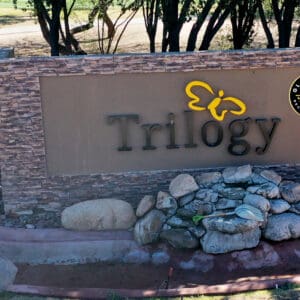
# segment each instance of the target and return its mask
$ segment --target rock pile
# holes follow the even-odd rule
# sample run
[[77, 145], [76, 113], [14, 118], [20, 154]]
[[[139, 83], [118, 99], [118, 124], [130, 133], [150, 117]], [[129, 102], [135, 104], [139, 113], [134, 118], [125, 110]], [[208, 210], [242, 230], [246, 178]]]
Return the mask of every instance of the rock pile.
[[[135, 212], [130, 204], [124, 201], [116, 199], [100, 199], [81, 202], [65, 209], [62, 214], [62, 224], [66, 229], [79, 230], [133, 229], [135, 239], [139, 245], [144, 245], [162, 241], [166, 242], [176, 248], [202, 248], [204, 252], [215, 254], [228, 252], [256, 247], [262, 237], [272, 241], [278, 241], [300, 238], [300, 184], [290, 181], [284, 181], [276, 172], [269, 170], [253, 170], [249, 164], [244, 166], [226, 168], [221, 172], [214, 172], [202, 173], [194, 177], [188, 174], [179, 175], [171, 181], [168, 192], [164, 191], [159, 191], [156, 197], [148, 195], [141, 200]], [[249, 218], [237, 213], [246, 207], [259, 213], [259, 218]], [[193, 217], [198, 214], [211, 217], [202, 219], [197, 225], [193, 221]]]
[[[156, 198], [152, 196], [146, 196], [140, 201], [136, 213], [138, 219], [134, 228], [134, 235], [137, 242], [141, 245], [152, 243], [161, 240], [167, 242], [176, 248], [197, 248], [201, 245], [205, 252], [216, 254], [256, 247], [262, 235], [266, 240], [279, 241], [300, 237], [300, 184], [289, 181], [282, 181], [281, 176], [270, 170], [253, 171], [250, 165], [226, 168], [221, 172], [215, 172], [203, 173], [195, 178], [188, 174], [181, 174], [171, 181], [168, 192], [159, 191]], [[197, 225], [191, 220], [196, 214], [207, 215], [232, 212], [244, 203], [261, 211], [264, 221], [260, 221], [242, 218], [234, 214], [226, 216], [218, 216], [204, 219]]]

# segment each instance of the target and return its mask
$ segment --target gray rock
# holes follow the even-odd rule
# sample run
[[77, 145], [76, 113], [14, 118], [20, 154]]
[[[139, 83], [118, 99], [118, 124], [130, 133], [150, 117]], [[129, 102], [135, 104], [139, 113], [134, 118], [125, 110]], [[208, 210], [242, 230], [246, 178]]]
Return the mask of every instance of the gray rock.
[[203, 226], [201, 225], [197, 225], [199, 226], [193, 226], [188, 228], [189, 231], [197, 238], [201, 238], [206, 232]]
[[256, 248], [250, 251], [249, 250], [245, 250], [232, 253], [232, 257], [242, 264], [243, 268], [248, 269], [246, 270], [253, 269], [259, 269], [269, 267], [273, 267], [278, 266], [281, 262], [281, 260], [278, 254], [274, 249], [273, 247], [268, 244], [262, 241], [258, 248]]
[[214, 203], [218, 201], [218, 193], [213, 191], [214, 190], [208, 189], [201, 189], [196, 193], [195, 198], [206, 202]]
[[234, 200], [242, 200], [245, 196], [246, 192], [243, 188], [237, 187], [227, 187], [219, 191], [219, 194], [225, 198], [228, 198]]
[[267, 198], [273, 199], [274, 198], [279, 198], [280, 196], [280, 192], [278, 186], [273, 183], [269, 182], [268, 182], [258, 186], [251, 186], [247, 188], [247, 191], [251, 193], [257, 194]]
[[264, 237], [267, 239], [274, 241], [278, 241], [287, 240], [292, 238], [295, 239], [300, 237], [300, 216], [292, 213], [284, 213], [277, 215], [273, 215], [268, 218], [268, 221], [265, 228], [263, 232]]
[[133, 208], [129, 203], [121, 200], [113, 199], [99, 199], [97, 200], [91, 200], [78, 203], [66, 208], [62, 213], [61, 221], [64, 228], [74, 230], [84, 231], [89, 230], [128, 229], [134, 225], [136, 218]]
[[170, 260], [170, 256], [167, 252], [163, 251], [157, 251], [152, 254], [152, 258], [151, 260], [154, 265], [160, 265], [168, 263]]
[[134, 236], [136, 241], [141, 245], [142, 245], [154, 242], [158, 240], [159, 234], [162, 229], [164, 223], [166, 219], [166, 217], [161, 211], [157, 210], [154, 209], [147, 214], [142, 218], [138, 220], [134, 228]]
[[178, 200], [179, 206], [181, 207], [189, 203], [194, 200], [195, 196], [195, 193], [191, 193], [187, 195], [182, 197]]
[[169, 225], [165, 223], [162, 228], [162, 230], [168, 230], [173, 228]]
[[171, 244], [174, 248], [196, 248], [199, 246], [199, 242], [188, 230], [182, 229], [171, 229], [169, 230], [164, 231], [160, 234], [160, 238], [165, 241], [166, 241]]
[[194, 210], [191, 210], [187, 208], [179, 208], [176, 213], [177, 216], [187, 219], [191, 219], [196, 213], [195, 214]]
[[225, 187], [226, 189], [226, 185], [223, 183], [218, 183], [214, 185], [210, 188], [215, 192], [220, 193]]
[[229, 216], [227, 217], [216, 217], [203, 219], [202, 223], [205, 228], [210, 231], [218, 231], [220, 232], [233, 234], [238, 233], [242, 233], [256, 228], [259, 227], [259, 223], [255, 221], [243, 219], [236, 216]]
[[[212, 213], [214, 209], [214, 207], [211, 203], [207, 203], [200, 200], [193, 200], [192, 202], [184, 206], [183, 209], [187, 211], [187, 213], [186, 217], [191, 217], [198, 213], [199, 214], [207, 215]], [[177, 214], [180, 214], [179, 210], [178, 209]]]
[[5, 290], [9, 285], [13, 284], [14, 281], [18, 270], [16, 266], [9, 260], [2, 258], [0, 258], [0, 291], [3, 290]]
[[5, 47], [0, 48], [0, 59], [13, 58], [15, 56], [14, 52], [14, 48], [10, 47]]
[[219, 172], [209, 172], [205, 173], [200, 174], [202, 175], [196, 176], [196, 181], [200, 187], [204, 187], [208, 188], [212, 186], [217, 183], [222, 182], [223, 178], [222, 179], [222, 174]]
[[137, 217], [141, 217], [151, 210], [155, 205], [156, 201], [154, 197], [151, 195], [147, 195], [143, 197], [139, 203], [136, 211], [136, 215]]
[[252, 173], [251, 179], [251, 183], [255, 185], [260, 185], [268, 182], [269, 181], [258, 174], [256, 173]]
[[200, 240], [203, 250], [207, 253], [216, 254], [225, 253], [237, 250], [241, 250], [249, 248], [253, 248], [257, 246], [259, 242], [261, 234], [260, 230], [257, 228], [243, 233], [231, 234], [227, 234], [216, 231], [208, 231]]
[[171, 227], [180, 228], [184, 228], [188, 227], [193, 226], [193, 225], [192, 221], [184, 220], [180, 218], [177, 216], [172, 216], [171, 218], [167, 220], [167, 224], [171, 226]]
[[280, 192], [284, 200], [285, 200], [290, 203], [295, 203], [300, 202], [300, 184], [290, 181], [283, 181], [280, 185]]
[[216, 204], [216, 209], [219, 210], [224, 210], [226, 209], [235, 208], [242, 204], [242, 201], [238, 200], [234, 200], [225, 198], [221, 198]]
[[271, 209], [270, 207], [270, 212], [274, 214], [279, 214], [284, 212], [290, 209], [291, 206], [290, 205], [287, 201], [280, 199], [276, 200], [272, 200], [270, 201]]
[[280, 175], [278, 175], [275, 171], [269, 170], [263, 170], [260, 174], [260, 176], [273, 183], [277, 185], [279, 185], [279, 183], [280, 183], [282, 179]]
[[150, 256], [149, 252], [146, 251], [141, 249], [135, 249], [133, 250], [132, 250], [124, 256], [123, 261], [124, 263], [141, 264], [150, 262]]
[[291, 204], [291, 206], [289, 210], [289, 212], [292, 212], [296, 214], [300, 215], [300, 206], [299, 205]]
[[259, 209], [264, 212], [268, 212], [270, 209], [270, 201], [265, 198], [262, 196], [249, 193], [245, 195], [245, 197], [243, 202], [246, 204], [251, 205]]
[[223, 173], [222, 173], [224, 180], [225, 183], [246, 183], [251, 182], [252, 168], [250, 165], [243, 165], [245, 166], [235, 167], [231, 167], [224, 169]]
[[187, 174], [180, 174], [171, 181], [169, 188], [169, 190], [172, 196], [176, 198], [179, 198], [191, 193], [197, 191], [199, 188], [195, 180], [191, 175]]
[[177, 201], [167, 193], [160, 191], [157, 196], [156, 207], [156, 208], [165, 212], [169, 215], [174, 215], [177, 209]]
[[192, 270], [199, 271], [205, 273], [213, 269], [214, 265], [214, 256], [203, 253], [199, 251], [196, 251], [193, 255], [191, 259], [187, 261], [184, 261], [180, 262], [179, 266], [181, 269], [188, 270]]

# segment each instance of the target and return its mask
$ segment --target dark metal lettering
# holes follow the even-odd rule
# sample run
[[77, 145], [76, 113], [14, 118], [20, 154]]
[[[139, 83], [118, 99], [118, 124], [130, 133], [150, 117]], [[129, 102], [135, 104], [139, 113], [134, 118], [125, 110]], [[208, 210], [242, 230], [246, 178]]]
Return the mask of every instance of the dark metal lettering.
[[276, 129], [278, 125], [281, 120], [280, 118], [273, 118], [271, 119], [272, 125], [271, 129], [268, 129], [266, 123], [270, 121], [267, 119], [256, 119], [255, 122], [257, 123], [261, 133], [262, 133], [265, 143], [266, 144], [262, 147], [257, 147], [256, 149], [256, 153], [260, 155], [264, 154], [269, 148], [270, 145]]
[[169, 123], [166, 124], [166, 126], [169, 130], [169, 145], [166, 146], [168, 150], [169, 149], [178, 149], [179, 147], [180, 146], [176, 144], [175, 139], [176, 135], [175, 130], [175, 115], [173, 113], [169, 113], [168, 116]]
[[162, 127], [162, 125], [158, 124], [143, 124], [142, 127], [144, 129], [145, 133], [145, 146], [143, 146], [143, 150], [155, 150], [156, 148], [156, 147], [152, 145], [152, 133], [156, 130], [160, 130]]
[[243, 137], [248, 134], [249, 128], [249, 123], [251, 122], [251, 118], [247, 118], [245, 119], [237, 119], [233, 121], [229, 124], [229, 130], [231, 134], [231, 144], [229, 144], [228, 148], [228, 152], [233, 155], [238, 156], [240, 156], [248, 154], [251, 148], [249, 143], [245, 140], [241, 139], [237, 139]]
[[108, 124], [113, 124], [116, 120], [119, 124], [119, 127], [121, 139], [121, 147], [118, 147], [118, 151], [131, 151], [132, 149], [133, 148], [128, 145], [129, 127], [129, 122], [130, 120], [138, 124], [139, 122], [139, 115], [137, 114], [120, 114], [116, 115], [108, 115], [107, 120]]
[[[223, 130], [221, 125], [216, 121], [209, 121], [205, 123], [201, 129], [201, 134], [202, 140], [207, 146], [211, 147], [215, 147], [221, 144], [221, 143], [223, 139]], [[216, 140], [213, 142], [209, 142], [208, 137], [208, 130], [210, 127], [214, 128], [216, 131]]]
[[194, 115], [192, 110], [191, 110], [184, 111], [184, 112], [186, 123], [187, 141], [188, 142], [184, 145], [185, 147], [186, 148], [194, 148], [198, 146], [196, 145], [198, 144], [194, 143]]

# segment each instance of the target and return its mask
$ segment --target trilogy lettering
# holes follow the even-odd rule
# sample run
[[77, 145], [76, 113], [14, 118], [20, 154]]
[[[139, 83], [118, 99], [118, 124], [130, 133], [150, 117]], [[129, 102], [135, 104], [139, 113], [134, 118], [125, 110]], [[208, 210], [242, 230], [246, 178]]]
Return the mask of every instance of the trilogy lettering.
[[[247, 109], [246, 105], [241, 99], [231, 96], [224, 97], [224, 90], [219, 90], [217, 95], [209, 84], [203, 81], [191, 81], [186, 85], [185, 92], [187, 96], [190, 100], [188, 106], [191, 110], [184, 111], [186, 127], [186, 144], [182, 147], [189, 148], [195, 148], [198, 146], [194, 140], [194, 111], [199, 112], [209, 110], [210, 114], [215, 120], [205, 122], [200, 130], [201, 139], [204, 144], [209, 147], [217, 147], [223, 142], [223, 128], [219, 121], [223, 121], [227, 113], [240, 116], [244, 114]], [[281, 120], [279, 118], [263, 119], [256, 119], [247, 118], [243, 119], [238, 119], [234, 120], [229, 124], [228, 129], [231, 135], [228, 150], [230, 154], [239, 156], [248, 154], [252, 147], [247, 140], [243, 139], [247, 134], [251, 123], [255, 123], [264, 140], [264, 145], [255, 148], [255, 152], [260, 155], [265, 153], [269, 148], [276, 129]], [[138, 114], [121, 114], [119, 115], [112, 115], [108, 116], [108, 123], [111, 124], [115, 122], [119, 123], [119, 127], [121, 138], [121, 145], [117, 151], [131, 151], [132, 147], [128, 143], [129, 130], [130, 126], [129, 123], [133, 122], [137, 124], [141, 121]], [[155, 132], [161, 130], [164, 126], [157, 123], [151, 124], [142, 124], [141, 127], [144, 131], [145, 143], [142, 150], [154, 150], [157, 148], [152, 142], [152, 137]], [[165, 147], [168, 149], [177, 149], [183, 146], [176, 144], [175, 115], [169, 112], [168, 118], [168, 122], [165, 126], [169, 132], [169, 144]], [[210, 93], [214, 97], [207, 107], [200, 105], [202, 98], [192, 91], [195, 88], [200, 88], [200, 92], [203, 90]], [[224, 102], [234, 104], [234, 108], [221, 110], [220, 107]], [[209, 134], [213, 131], [213, 135]]]
[[[264, 140], [264, 144], [255, 148], [255, 152], [259, 155], [266, 153], [270, 146], [275, 132], [281, 118], [261, 119], [252, 119], [248, 117], [243, 119], [235, 119], [228, 125], [228, 129], [231, 135], [230, 139], [230, 143], [227, 148], [229, 153], [233, 155], [239, 156], [248, 154], [252, 147], [244, 137], [248, 134], [250, 123], [256, 124]], [[152, 139], [154, 132], [162, 130], [165, 126], [168, 131], [169, 144], [165, 146], [168, 149], [177, 149], [181, 147], [188, 148], [195, 148], [199, 145], [195, 142], [194, 131], [194, 112], [190, 110], [184, 111], [186, 130], [186, 144], [180, 145], [176, 144], [175, 114], [171, 113], [168, 116], [168, 122], [164, 125], [156, 123], [146, 124], [142, 124], [141, 127], [144, 132], [145, 143], [142, 149], [145, 150], [155, 150], [157, 147], [153, 144]], [[121, 114], [117, 115], [109, 115], [107, 119], [109, 124], [117, 123], [121, 138], [121, 144], [117, 151], [130, 151], [133, 149], [129, 144], [128, 139], [130, 132], [130, 123], [140, 124], [140, 116], [137, 114]], [[218, 121], [211, 120], [204, 123], [200, 130], [201, 141], [208, 147], [216, 147], [222, 144], [224, 128]], [[214, 131], [214, 136], [213, 137], [208, 133]]]

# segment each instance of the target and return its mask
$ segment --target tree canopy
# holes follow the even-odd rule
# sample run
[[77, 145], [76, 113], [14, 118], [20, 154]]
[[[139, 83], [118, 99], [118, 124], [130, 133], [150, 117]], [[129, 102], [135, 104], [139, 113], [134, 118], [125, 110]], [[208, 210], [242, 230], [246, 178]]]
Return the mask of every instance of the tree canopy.
[[[85, 54], [86, 52], [76, 37], [78, 33], [97, 27], [97, 35], [94, 40], [98, 42], [98, 51], [103, 54], [116, 52], [120, 41], [128, 25], [140, 10], [142, 14], [149, 41], [149, 52], [176, 52], [183, 50], [181, 32], [185, 23], [192, 22], [186, 45], [185, 51], [206, 50], [210, 48], [211, 42], [224, 24], [228, 19], [231, 29], [228, 38], [232, 43], [232, 48], [237, 49], [248, 47], [255, 36], [254, 24], [260, 22], [265, 34], [266, 47], [271, 48], [278, 47], [283, 48], [300, 46], [300, 0], [89, 0], [85, 1], [79, 0], [28, 0], [29, 7], [33, 9], [43, 36], [49, 45], [53, 56], [60, 55]], [[71, 26], [70, 17], [77, 4], [84, 5], [89, 11], [86, 23], [79, 25]], [[157, 49], [156, 44], [158, 29], [162, 31], [161, 49]], [[118, 14], [113, 17], [110, 14], [110, 7], [117, 7]], [[277, 27], [277, 34], [270, 26]], [[295, 42], [291, 45], [292, 35]], [[16, 5], [18, 0], [12, 0]], [[158, 25], [161, 21], [161, 29]], [[200, 35], [200, 30], [204, 32]]]

